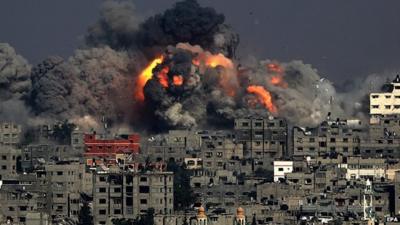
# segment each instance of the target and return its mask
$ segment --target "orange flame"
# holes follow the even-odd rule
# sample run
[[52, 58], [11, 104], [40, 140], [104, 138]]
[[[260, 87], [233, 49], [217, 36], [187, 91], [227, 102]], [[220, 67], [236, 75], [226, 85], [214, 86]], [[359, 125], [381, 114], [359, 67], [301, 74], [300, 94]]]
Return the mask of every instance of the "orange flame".
[[277, 76], [272, 76], [270, 80], [270, 83], [275, 86], [280, 86], [278, 87], [286, 88], [288, 87], [288, 83], [287, 82], [283, 80], [283, 76], [281, 75], [275, 75]]
[[169, 71], [169, 67], [164, 67], [158, 74], [159, 83], [165, 88], [168, 88], [169, 84], [168, 80], [168, 76], [167, 75]]
[[152, 72], [155, 67], [163, 62], [163, 56], [160, 56], [153, 60], [140, 74], [137, 79], [136, 84], [134, 96], [136, 100], [143, 101], [145, 99], [143, 91], [144, 87], [148, 80], [150, 80], [153, 74]]
[[283, 69], [279, 64], [275, 63], [269, 63], [268, 65], [267, 63], [267, 68], [269, 72], [272, 72], [281, 74], [283, 73]]
[[173, 84], [176, 86], [180, 86], [182, 85], [184, 80], [182, 76], [180, 75], [174, 75], [173, 78]]
[[206, 58], [206, 65], [211, 67], [214, 68], [218, 66], [222, 66], [226, 68], [233, 68], [234, 66], [231, 60], [224, 56], [224, 55], [220, 53], [216, 55], [210, 55], [210, 56]]
[[277, 112], [277, 108], [276, 107], [273, 103], [272, 101], [272, 97], [269, 91], [265, 90], [265, 88], [261, 86], [252, 85], [247, 88], [247, 90], [248, 92], [257, 96], [259, 101], [272, 113], [276, 113]]

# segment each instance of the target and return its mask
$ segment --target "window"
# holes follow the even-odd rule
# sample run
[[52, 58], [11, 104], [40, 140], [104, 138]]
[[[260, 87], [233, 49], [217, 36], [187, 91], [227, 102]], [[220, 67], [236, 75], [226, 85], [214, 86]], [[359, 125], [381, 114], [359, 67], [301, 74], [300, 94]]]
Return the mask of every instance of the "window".
[[336, 142], [336, 139], [334, 138], [330, 138], [330, 142]]
[[147, 204], [147, 199], [140, 199], [140, 204]]
[[104, 176], [100, 176], [99, 179], [100, 182], [105, 182], [106, 181], [106, 177]]
[[119, 209], [114, 209], [114, 214], [119, 215], [117, 214], [121, 214], [121, 210]]
[[249, 123], [247, 122], [243, 122], [242, 125], [244, 127], [248, 127], [249, 125]]
[[262, 123], [260, 122], [255, 122], [255, 127], [262, 127]]
[[297, 151], [303, 151], [303, 147], [297, 147]]
[[391, 95], [385, 95], [386, 100], [387, 99], [391, 98]]
[[343, 138], [343, 142], [347, 143], [348, 142], [348, 138]]
[[400, 98], [400, 96], [398, 95], [396, 95], [395, 98]]
[[278, 171], [284, 171], [284, 169], [282, 168], [278, 168]]
[[394, 105], [395, 110], [396, 109], [400, 109], [400, 105]]
[[106, 199], [99, 199], [99, 204], [105, 204], [106, 203]]
[[315, 138], [309, 138], [309, 142], [312, 143], [316, 142], [315, 141]]
[[315, 151], [315, 147], [310, 147], [309, 150], [311, 151]]
[[379, 98], [379, 95], [372, 95], [372, 98], [377, 99], [375, 98]]
[[105, 209], [101, 209], [100, 211], [99, 209], [99, 214], [101, 215], [105, 215], [106, 214], [106, 210]]
[[139, 193], [149, 193], [150, 191], [150, 190], [149, 186], [139, 186]]
[[140, 182], [147, 182], [147, 177], [140, 177]]
[[121, 188], [114, 188], [114, 192], [116, 193], [120, 193], [121, 192]]
[[133, 187], [131, 186], [127, 186], [126, 188], [126, 192], [130, 193], [133, 192]]
[[390, 109], [392, 107], [389, 105], [385, 105], [385, 109]]
[[59, 198], [63, 198], [63, 194], [56, 194], [56, 197]]
[[101, 193], [105, 193], [106, 192], [106, 188], [102, 187], [104, 188], [99, 188], [99, 192]]
[[64, 175], [63, 174], [63, 172], [61, 171], [57, 171], [57, 175], [60, 176]]
[[2, 168], [2, 170], [7, 170], [7, 166], [4, 165], [0, 168]]
[[2, 155], [2, 160], [7, 160], [7, 156], [6, 155]]

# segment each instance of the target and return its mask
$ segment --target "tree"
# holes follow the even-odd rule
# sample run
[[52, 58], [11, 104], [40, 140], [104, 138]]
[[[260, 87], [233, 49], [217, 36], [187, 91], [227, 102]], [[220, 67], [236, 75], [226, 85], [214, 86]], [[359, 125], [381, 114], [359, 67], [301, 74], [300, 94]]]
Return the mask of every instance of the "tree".
[[86, 200], [83, 204], [82, 208], [80, 210], [78, 217], [78, 224], [81, 225], [93, 225], [93, 216], [91, 214], [91, 210], [87, 201]]

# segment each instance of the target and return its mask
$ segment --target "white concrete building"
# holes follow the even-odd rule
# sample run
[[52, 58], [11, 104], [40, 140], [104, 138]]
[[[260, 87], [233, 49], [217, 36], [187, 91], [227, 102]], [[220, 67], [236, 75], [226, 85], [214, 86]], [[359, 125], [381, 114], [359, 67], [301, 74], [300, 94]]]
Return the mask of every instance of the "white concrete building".
[[284, 179], [285, 178], [285, 174], [293, 172], [293, 161], [274, 161], [274, 182], [278, 182], [280, 178]]
[[390, 83], [390, 87], [388, 91], [387, 92], [377, 93], [371, 93], [370, 96], [370, 115], [372, 116], [381, 115], [385, 115], [400, 114], [400, 77], [398, 74], [395, 79]]

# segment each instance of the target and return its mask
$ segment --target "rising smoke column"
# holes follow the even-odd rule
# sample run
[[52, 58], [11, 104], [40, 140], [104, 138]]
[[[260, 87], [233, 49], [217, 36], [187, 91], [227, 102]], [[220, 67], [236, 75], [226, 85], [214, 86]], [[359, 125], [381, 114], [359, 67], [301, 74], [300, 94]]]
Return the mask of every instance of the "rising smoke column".
[[224, 23], [225, 19], [224, 15], [218, 13], [212, 8], [200, 6], [196, 0], [185, 0], [176, 3], [171, 9], [168, 9], [164, 12], [151, 17], [142, 22], [135, 9], [134, 5], [129, 2], [121, 2], [107, 1], [102, 8], [99, 21], [90, 27], [86, 36], [86, 43], [90, 46], [98, 46], [107, 45], [117, 50], [139, 50], [146, 53], [151, 58], [163, 51], [169, 45], [175, 45], [181, 42], [187, 42], [195, 45], [199, 45], [212, 52], [221, 52], [228, 56], [234, 56], [239, 40], [238, 35], [232, 30], [230, 26]]
[[[19, 118], [30, 117], [29, 112], [50, 120], [72, 120], [78, 123], [94, 124], [104, 118], [114, 123], [126, 123], [135, 128], [142, 124], [144, 130], [163, 130], [171, 128], [209, 128], [230, 125], [235, 117], [273, 115], [286, 118], [293, 124], [304, 126], [314, 126], [321, 122], [330, 111], [336, 117], [360, 115], [359, 112], [369, 104], [364, 100], [369, 92], [379, 90], [378, 83], [382, 84], [386, 79], [375, 75], [357, 83], [343, 93], [337, 91], [332, 83], [320, 76], [315, 68], [300, 61], [280, 62], [270, 60], [247, 62], [234, 61], [235, 51], [239, 41], [238, 35], [225, 23], [223, 15], [210, 8], [202, 7], [194, 0], [185, 0], [175, 4], [171, 9], [144, 20], [135, 11], [134, 4], [124, 1], [106, 1], [101, 11], [99, 20], [89, 28], [85, 38], [85, 49], [79, 49], [70, 58], [50, 57], [34, 67], [30, 74], [30, 65], [9, 46], [5, 44], [0, 45], [0, 119], [9, 119], [4, 115], [14, 115], [18, 112], [25, 112]], [[356, 99], [355, 103], [347, 102], [347, 98]], [[141, 71], [146, 68], [150, 68], [143, 76]], [[268, 98], [273, 106], [265, 104]], [[155, 58], [163, 58], [153, 64]], [[256, 91], [250, 87], [258, 87]]]
[[51, 57], [45, 60], [34, 68], [32, 74], [32, 84], [31, 105], [35, 113], [59, 120], [78, 118], [89, 115], [99, 119], [104, 116], [115, 122], [123, 120], [131, 102], [131, 98], [127, 101], [132, 85], [131, 75], [136, 71], [130, 71], [133, 61], [126, 52], [117, 52], [108, 47], [103, 48], [95, 48], [84, 50], [77, 50], [74, 55], [67, 60], [57, 57]]
[[4, 43], [0, 43], [0, 120], [8, 120], [20, 122], [24, 122], [28, 118], [29, 110], [24, 103], [24, 98], [26, 98], [31, 89], [30, 73], [31, 67], [26, 59], [16, 53], [14, 49], [8, 44]]

